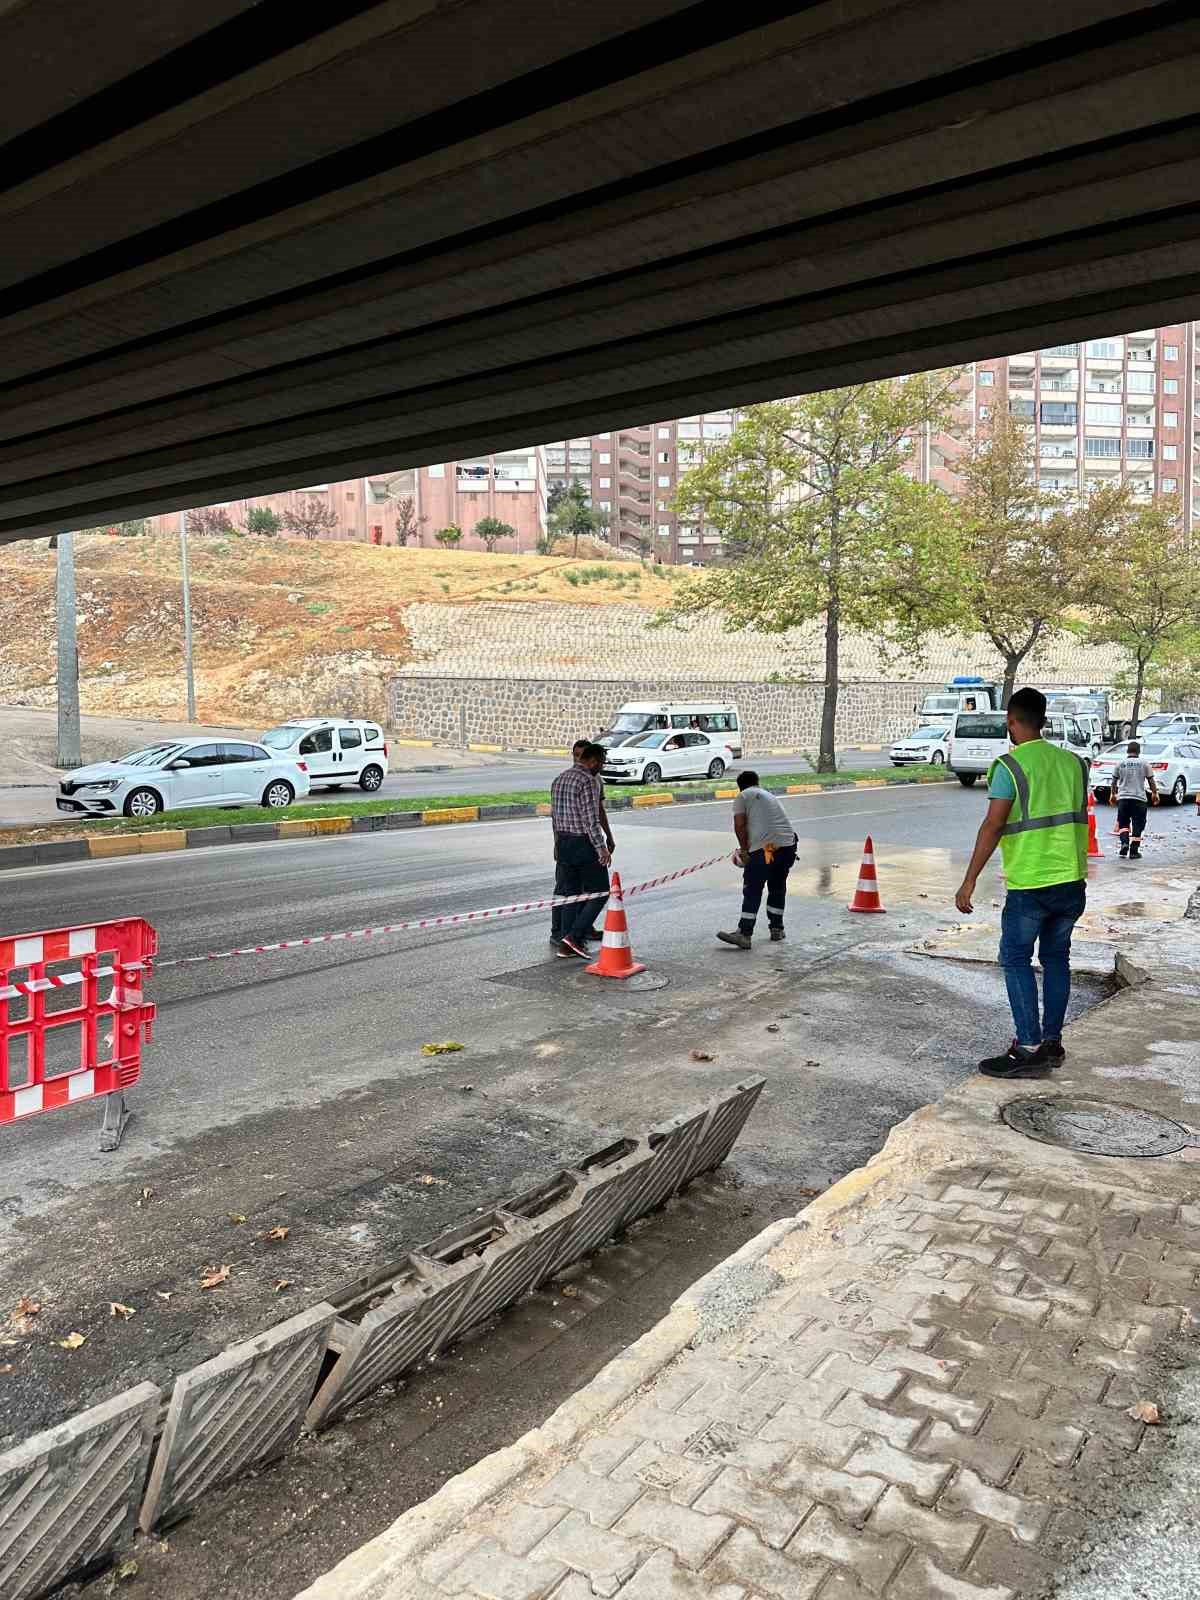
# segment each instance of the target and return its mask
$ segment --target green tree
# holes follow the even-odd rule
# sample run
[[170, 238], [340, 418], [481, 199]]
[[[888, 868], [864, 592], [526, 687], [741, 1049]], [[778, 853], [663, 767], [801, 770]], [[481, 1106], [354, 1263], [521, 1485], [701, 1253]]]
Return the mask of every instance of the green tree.
[[272, 537], [279, 534], [283, 526], [283, 520], [272, 508], [253, 506], [247, 509], [245, 524], [245, 530], [249, 535]]
[[1034, 648], [1070, 628], [1073, 614], [1087, 609], [1094, 596], [1106, 546], [1127, 512], [1128, 496], [1121, 484], [1100, 487], [1080, 501], [1036, 483], [1032, 430], [1022, 421], [1001, 410], [988, 430], [980, 432], [958, 465], [965, 489], [958, 504], [960, 528], [958, 556], [964, 627], [983, 632], [1003, 661], [1003, 703], [1007, 705], [1022, 663]]
[[419, 541], [419, 531], [428, 518], [418, 516], [416, 512], [416, 503], [414, 498], [410, 496], [399, 499], [396, 503], [396, 513], [395, 528], [397, 543], [402, 547], [406, 547], [411, 539]]
[[950, 429], [954, 374], [938, 373], [842, 389], [749, 408], [729, 440], [711, 450], [680, 482], [675, 508], [682, 521], [719, 528], [738, 558], [686, 582], [660, 621], [712, 612], [722, 614], [727, 628], [781, 633], [817, 620], [823, 627], [824, 687], [817, 770], [834, 771], [842, 630], [848, 628], [872, 634], [884, 653], [902, 649], [912, 658], [926, 634], [950, 623], [957, 607], [953, 554], [954, 523], [948, 499], [938, 489], [916, 483], [902, 470], [912, 455], [912, 431], [926, 425], [940, 432]]
[[483, 541], [488, 552], [493, 553], [498, 540], [516, 538], [516, 528], [492, 516], [486, 516], [477, 522], [473, 531]]
[[288, 509], [283, 516], [283, 524], [289, 531], [309, 540], [314, 540], [332, 532], [339, 526], [337, 514], [328, 503], [314, 496], [309, 496]]
[[578, 557], [580, 537], [594, 535], [607, 526], [606, 520], [592, 508], [586, 491], [580, 481], [576, 478], [559, 497], [547, 517], [547, 539], [550, 551], [556, 539], [570, 537], [573, 541], [573, 556]]
[[459, 545], [463, 537], [462, 528], [455, 524], [450, 524], [436, 531], [434, 535], [435, 540], [445, 548], [452, 549]]
[[1117, 645], [1127, 657], [1127, 669], [1117, 686], [1132, 694], [1131, 724], [1136, 732], [1146, 688], [1176, 682], [1187, 673], [1187, 663], [1200, 653], [1197, 631], [1200, 624], [1200, 563], [1188, 550], [1177, 497], [1161, 497], [1146, 505], [1131, 507], [1112, 538], [1098, 575], [1089, 640]]

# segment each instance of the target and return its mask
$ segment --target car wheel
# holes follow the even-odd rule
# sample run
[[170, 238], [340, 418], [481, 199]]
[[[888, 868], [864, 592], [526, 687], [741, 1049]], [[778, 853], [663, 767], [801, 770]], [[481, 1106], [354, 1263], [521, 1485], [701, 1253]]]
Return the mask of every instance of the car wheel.
[[973, 787], [977, 780], [978, 774], [970, 773], [958, 773], [957, 776], [960, 783], [965, 787]]
[[929, 764], [935, 766], [943, 765], [945, 761], [945, 753], [939, 750], [934, 750], [929, 759]]
[[285, 780], [275, 780], [268, 785], [264, 792], [261, 803], [264, 808], [273, 809], [282, 809], [288, 807], [293, 801], [295, 792], [290, 784]]
[[377, 765], [372, 764], [367, 766], [360, 775], [359, 782], [361, 788], [365, 791], [371, 793], [378, 791], [381, 787], [384, 775], [382, 769]]
[[1187, 785], [1185, 776], [1180, 774], [1171, 789], [1171, 798], [1173, 805], [1182, 806], [1185, 802], [1187, 794]]
[[648, 763], [642, 771], [641, 781], [645, 784], [656, 784], [660, 782], [662, 778], [662, 772], [660, 767], [654, 763]]
[[707, 775], [709, 779], [718, 779], [722, 777], [726, 769], [724, 761], [719, 758], [715, 758], [710, 764], [708, 768]]
[[164, 809], [161, 798], [154, 790], [147, 788], [137, 788], [128, 795], [124, 803], [123, 812], [127, 817], [148, 818], [157, 815]]

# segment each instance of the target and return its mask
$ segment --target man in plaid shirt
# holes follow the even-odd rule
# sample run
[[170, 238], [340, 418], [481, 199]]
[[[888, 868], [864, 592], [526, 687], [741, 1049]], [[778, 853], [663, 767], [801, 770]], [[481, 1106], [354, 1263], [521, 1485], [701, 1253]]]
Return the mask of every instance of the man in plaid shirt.
[[602, 785], [599, 775], [606, 755], [602, 746], [587, 743], [572, 766], [557, 776], [551, 787], [551, 816], [558, 861], [556, 892], [563, 895], [594, 894], [601, 897], [562, 907], [561, 935], [557, 954], [563, 959], [587, 958], [586, 935], [605, 903], [609, 887], [608, 867], [612, 859], [602, 817]]

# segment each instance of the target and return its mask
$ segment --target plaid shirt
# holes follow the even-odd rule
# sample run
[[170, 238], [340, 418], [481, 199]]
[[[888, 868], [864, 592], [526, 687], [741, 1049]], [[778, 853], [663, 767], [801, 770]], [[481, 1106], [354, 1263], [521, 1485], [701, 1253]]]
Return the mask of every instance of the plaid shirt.
[[600, 807], [603, 787], [600, 778], [579, 764], [561, 772], [551, 785], [551, 804], [552, 826], [555, 834], [572, 834], [586, 836], [598, 852], [606, 848], [606, 842], [600, 823]]

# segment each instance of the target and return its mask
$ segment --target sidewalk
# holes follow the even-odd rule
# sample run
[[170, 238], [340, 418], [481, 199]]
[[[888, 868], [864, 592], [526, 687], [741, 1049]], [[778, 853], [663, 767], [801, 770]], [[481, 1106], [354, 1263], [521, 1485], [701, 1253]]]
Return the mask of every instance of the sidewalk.
[[[799, 1214], [775, 1225], [681, 1297], [668, 1316], [532, 1433], [468, 1470], [305, 1591], [303, 1600], [834, 1600], [1030, 1600], [1042, 1594], [1173, 1597], [1200, 1593], [1193, 1496], [1171, 1480], [1200, 1461], [1200, 1423], [1188, 1420], [1186, 1386], [1195, 1384], [1193, 1317], [1200, 1317], [1200, 1146], [1188, 1142], [1200, 1098], [1200, 923], [1176, 924], [1166, 982], [1123, 990], [1068, 1030], [1068, 1061], [1048, 1079], [1002, 1084], [977, 1076], [896, 1128], [882, 1152]], [[1092, 1142], [1123, 1138], [1149, 1151], [1184, 1146], [1155, 1159], [1091, 1154], [1037, 1141], [1007, 1127], [999, 1114], [1013, 1100], [1078, 1100], [1070, 1125]], [[1154, 968], [1155, 935], [1130, 938], [1129, 968]], [[1129, 1511], [1137, 1505], [1154, 1540], [1152, 1569]], [[1134, 1413], [1144, 1401], [1161, 1408], [1162, 1425], [1149, 1426]]]

